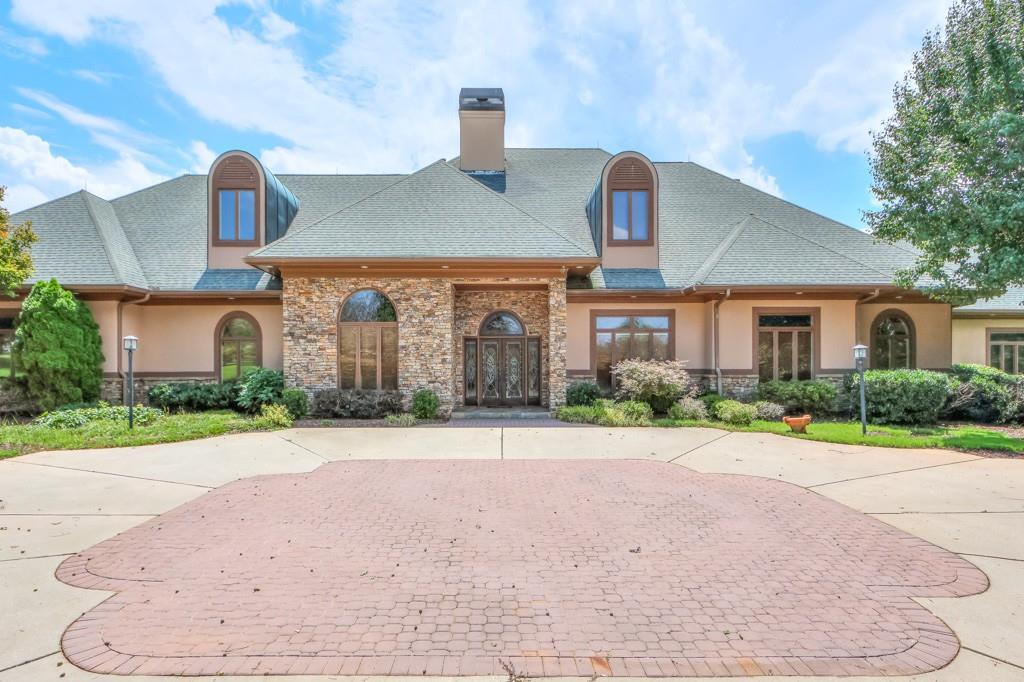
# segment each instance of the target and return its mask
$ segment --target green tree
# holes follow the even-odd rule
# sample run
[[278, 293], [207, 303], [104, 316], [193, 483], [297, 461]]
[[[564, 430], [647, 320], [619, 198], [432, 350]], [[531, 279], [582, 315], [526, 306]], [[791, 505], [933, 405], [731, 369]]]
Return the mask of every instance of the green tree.
[[[9, 212], [0, 205], [0, 293], [13, 298], [17, 288], [32, 274], [33, 266], [30, 251], [31, 245], [39, 239], [32, 230], [30, 220], [13, 227], [9, 226]], [[0, 204], [3, 200], [6, 188], [0, 185]]]
[[14, 353], [17, 366], [24, 371], [25, 388], [30, 399], [41, 408], [50, 409], [66, 403], [92, 401], [98, 399], [101, 390], [103, 357], [99, 329], [89, 309], [69, 291], [63, 288], [54, 280], [36, 282], [23, 304], [15, 333]]
[[912, 68], [894, 90], [894, 114], [874, 136], [870, 160], [873, 177], [873, 191], [882, 208], [865, 215], [875, 235], [888, 242], [907, 241], [921, 252], [915, 264], [898, 274], [902, 286], [934, 286], [936, 296], [956, 303], [1003, 293], [1008, 286], [1024, 284], [1024, 14], [1021, 0], [959, 0], [948, 12], [945, 30], [928, 33], [914, 58]]

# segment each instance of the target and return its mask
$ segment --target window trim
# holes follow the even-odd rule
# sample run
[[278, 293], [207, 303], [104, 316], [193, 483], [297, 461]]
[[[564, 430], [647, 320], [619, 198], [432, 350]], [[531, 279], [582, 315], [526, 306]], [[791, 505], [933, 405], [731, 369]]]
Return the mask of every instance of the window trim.
[[[590, 314], [590, 374], [596, 378], [597, 369], [596, 365], [597, 357], [597, 317], [658, 316], [664, 316], [668, 318], [668, 332], [669, 336], [668, 343], [668, 360], [674, 360], [676, 356], [676, 336], [675, 309], [665, 309], [642, 308], [638, 309], [591, 309]], [[614, 330], [602, 330], [603, 333], [614, 332]]]
[[[607, 172], [604, 190], [606, 194], [605, 200], [607, 221], [606, 230], [606, 242], [609, 247], [628, 246], [652, 246], [655, 242], [655, 230], [656, 220], [654, 199], [655, 195], [655, 183], [653, 172], [641, 158], [632, 156], [626, 156], [615, 162]], [[648, 231], [647, 238], [643, 240], [629, 238], [625, 239], [615, 239], [614, 234], [614, 195], [616, 191], [629, 191], [627, 211], [629, 219], [629, 235], [633, 235], [633, 225], [632, 220], [633, 192], [640, 191], [647, 191], [647, 209]], [[630, 181], [613, 179], [616, 168], [626, 162], [636, 163], [643, 167], [647, 176], [645, 180], [636, 180]]]
[[[258, 321], [252, 314], [239, 310], [229, 312], [221, 317], [215, 328], [214, 340], [215, 376], [218, 383], [224, 383], [222, 376], [222, 359], [221, 352], [222, 334], [224, 329], [231, 320], [238, 318], [244, 319], [254, 326], [256, 333], [255, 339], [256, 345], [256, 362], [259, 367], [263, 368], [263, 347], [262, 330]], [[239, 362], [242, 357], [239, 353]]]
[[[337, 330], [336, 335], [336, 367], [335, 386], [340, 390], [361, 390], [382, 392], [401, 389], [401, 355], [400, 350], [401, 332], [399, 326], [400, 315], [399, 310], [392, 297], [376, 287], [361, 287], [348, 293], [339, 304], [336, 315]], [[367, 290], [374, 291], [387, 299], [395, 311], [396, 320], [392, 322], [368, 321], [342, 321], [341, 316], [346, 303], [353, 295]], [[365, 327], [376, 331], [376, 389], [362, 389], [362, 364], [360, 360], [362, 345], [362, 331]], [[342, 331], [346, 328], [355, 328], [361, 330], [357, 335], [354, 386], [350, 389], [341, 387], [342, 365], [342, 355], [341, 351]], [[399, 351], [396, 355], [396, 389], [381, 389], [383, 382], [383, 353], [383, 328], [393, 328], [395, 332], [395, 340]]]
[[[209, 206], [210, 239], [213, 246], [242, 247], [260, 246], [263, 226], [263, 218], [264, 206], [261, 169], [248, 157], [235, 153], [219, 159], [211, 170], [208, 191], [210, 193]], [[254, 238], [250, 240], [226, 240], [220, 238], [220, 191], [254, 191]], [[251, 183], [237, 180], [219, 180], [218, 176], [224, 164], [239, 158], [248, 165], [255, 178]], [[236, 234], [237, 236], [238, 204], [237, 193], [235, 197]]]
[[[1024, 333], [1024, 327], [1009, 328], [999, 327], [985, 328], [985, 365], [991, 368], [991, 347], [993, 343], [991, 338], [993, 333], [1015, 333], [1020, 334]], [[1019, 376], [1024, 375], [1024, 368], [1021, 367], [1020, 356], [1020, 352], [1018, 349], [1017, 358], [1017, 371], [1014, 376]], [[1024, 346], [1024, 342], [999, 342], [1000, 344]]]
[[[759, 316], [764, 315], [811, 315], [811, 337], [812, 347], [811, 380], [815, 379], [822, 374], [821, 359], [821, 342], [820, 307], [752, 307], [752, 349], [750, 373], [757, 377], [760, 377], [759, 364], [759, 333], [762, 329], [759, 323]], [[796, 331], [806, 328], [796, 327], [783, 328], [773, 327], [766, 327], [765, 330], [775, 330], [780, 329]]]
[[891, 317], [898, 317], [907, 325], [910, 341], [910, 351], [909, 353], [910, 365], [909, 369], [917, 369], [917, 354], [916, 350], [917, 340], [917, 336], [916, 327], [912, 318], [907, 312], [897, 308], [892, 308], [881, 311], [877, 314], [872, 322], [869, 332], [869, 342], [870, 346], [868, 352], [869, 367], [873, 369], [881, 369], [874, 366], [874, 353], [878, 329], [884, 318]]
[[[493, 337], [496, 338], [517, 338], [531, 335], [529, 329], [521, 316], [510, 310], [506, 309], [495, 309], [487, 313], [482, 317], [477, 329], [476, 337], [487, 338]], [[484, 334], [484, 327], [487, 321], [499, 314], [506, 314], [515, 318], [523, 330], [523, 334]]]
[[10, 309], [6, 310], [0, 310], [0, 318], [9, 319], [13, 320], [12, 329], [0, 329], [0, 337], [10, 336], [11, 340], [11, 345], [12, 349], [11, 356], [11, 373], [7, 376], [0, 376], [0, 381], [14, 379], [17, 375], [17, 370], [13, 346], [16, 330], [16, 323], [21, 309]]

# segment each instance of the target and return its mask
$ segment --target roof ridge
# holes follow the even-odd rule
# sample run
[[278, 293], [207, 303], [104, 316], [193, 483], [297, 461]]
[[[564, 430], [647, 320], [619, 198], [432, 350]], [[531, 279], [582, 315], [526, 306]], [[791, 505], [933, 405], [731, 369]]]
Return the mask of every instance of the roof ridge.
[[589, 255], [587, 249], [581, 245], [570, 239], [557, 230], [500, 194], [470, 177], [465, 173], [455, 168], [445, 160], [444, 165], [455, 174], [502, 201], [528, 217], [567, 243], [575, 247], [581, 251], [583, 255]]
[[21, 210], [17, 212], [10, 213], [9, 216], [12, 218], [20, 214], [43, 207], [56, 202], [73, 197], [87, 191], [88, 190], [80, 189], [61, 196], [56, 197], [38, 204]]
[[[187, 177], [191, 177], [198, 174], [181, 173], [182, 174], [169, 178], [148, 186], [140, 188], [109, 200], [103, 199], [109, 203], [113, 204], [113, 202], [121, 200], [139, 193], [153, 189], [158, 187]], [[101, 198], [96, 195], [92, 195]]]
[[110, 209], [116, 222], [116, 229], [120, 232], [144, 282], [148, 285], [144, 272], [131, 244], [121, 225], [115, 209], [108, 201], [85, 190], [80, 191], [89, 216], [104, 247], [104, 251], [112, 272], [120, 284], [129, 284], [129, 279], [125, 272], [119, 259], [113, 257], [113, 248], [111, 242], [112, 235], [107, 234], [107, 231], [98, 219], [91, 200], [95, 199], [104, 202]]
[[693, 285], [698, 285], [702, 284], [704, 279], [710, 275], [726, 253], [730, 250], [751, 220], [754, 214], [749, 214], [737, 222], [730, 231], [715, 248], [701, 266], [695, 273], [692, 279]]

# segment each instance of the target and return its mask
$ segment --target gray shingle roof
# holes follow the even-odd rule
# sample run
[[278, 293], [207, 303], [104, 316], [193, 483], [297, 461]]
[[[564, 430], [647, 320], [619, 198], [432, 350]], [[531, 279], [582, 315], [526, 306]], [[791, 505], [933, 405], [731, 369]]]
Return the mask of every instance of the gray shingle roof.
[[1024, 287], [1015, 287], [1007, 290], [1004, 295], [989, 299], [979, 300], [973, 304], [956, 308], [954, 313], [959, 311], [970, 312], [1017, 313], [1024, 317]]

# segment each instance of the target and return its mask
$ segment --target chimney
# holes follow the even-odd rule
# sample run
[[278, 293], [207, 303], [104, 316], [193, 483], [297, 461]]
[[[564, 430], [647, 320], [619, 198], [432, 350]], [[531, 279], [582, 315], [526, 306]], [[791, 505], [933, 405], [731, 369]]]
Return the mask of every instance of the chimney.
[[460, 169], [464, 171], [480, 171], [505, 172], [504, 149], [505, 100], [502, 88], [462, 88], [459, 95], [460, 145]]

